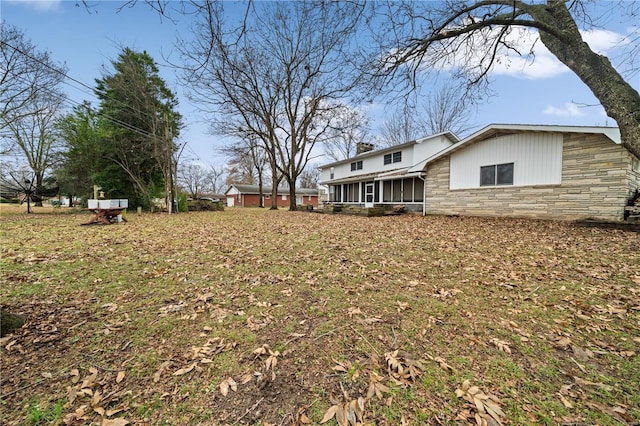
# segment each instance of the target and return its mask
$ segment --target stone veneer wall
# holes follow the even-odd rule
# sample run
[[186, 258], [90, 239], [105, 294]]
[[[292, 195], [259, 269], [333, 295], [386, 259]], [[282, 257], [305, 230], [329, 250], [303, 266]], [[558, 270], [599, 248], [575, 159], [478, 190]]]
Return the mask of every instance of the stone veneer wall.
[[620, 146], [613, 143], [602, 135], [576, 134], [564, 134], [563, 146], [562, 181], [560, 185], [518, 186], [449, 190], [449, 156], [444, 157], [427, 166], [426, 187], [426, 214], [450, 214], [488, 216], [504, 216], [559, 219], [570, 220], [593, 218], [612, 220], [622, 220], [626, 200], [636, 187], [640, 186], [638, 174], [631, 170], [631, 154]]

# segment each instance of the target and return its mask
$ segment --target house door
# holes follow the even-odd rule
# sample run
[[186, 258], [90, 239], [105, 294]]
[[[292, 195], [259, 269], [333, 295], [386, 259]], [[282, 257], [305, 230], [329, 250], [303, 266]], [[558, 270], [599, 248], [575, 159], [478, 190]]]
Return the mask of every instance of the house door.
[[365, 207], [369, 208], [374, 206], [374, 184], [375, 183], [371, 182], [365, 184]]
[[235, 197], [227, 197], [227, 206], [230, 207], [234, 207], [234, 205]]

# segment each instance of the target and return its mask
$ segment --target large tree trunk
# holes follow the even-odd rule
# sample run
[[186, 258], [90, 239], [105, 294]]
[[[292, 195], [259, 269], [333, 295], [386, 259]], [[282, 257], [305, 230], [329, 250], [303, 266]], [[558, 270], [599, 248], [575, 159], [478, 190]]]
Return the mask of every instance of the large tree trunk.
[[264, 207], [264, 203], [263, 186], [263, 181], [262, 170], [258, 169], [258, 174], [259, 194], [259, 207], [262, 208]]
[[296, 187], [295, 189], [296, 182], [290, 180], [288, 181], [289, 185], [289, 198], [290, 196], [289, 209], [291, 211], [296, 211], [297, 209], [296, 194]]
[[278, 208], [277, 201], [278, 193], [277, 189], [277, 185], [274, 184], [272, 187], [271, 196], [271, 205], [270, 210], [277, 210]]
[[[38, 192], [42, 192], [43, 178], [43, 173], [36, 173], [36, 184], [35, 188], [36, 188]], [[34, 205], [38, 207], [43, 207], [42, 198], [40, 198], [39, 194], [35, 193], [36, 197]]]
[[537, 20], [557, 29], [557, 34], [552, 34], [543, 30], [539, 31], [541, 41], [558, 59], [568, 67], [586, 84], [601, 103], [607, 114], [616, 121], [621, 133], [622, 145], [640, 159], [640, 94], [626, 82], [606, 57], [593, 52], [583, 39], [574, 20], [563, 1], [557, 0], [549, 0], [546, 5], [537, 5], [530, 10], [531, 15]]
[[278, 208], [277, 200], [278, 192], [277, 190], [281, 179], [278, 179], [278, 171], [276, 167], [271, 160], [272, 185], [271, 196], [271, 205], [270, 210], [277, 210]]

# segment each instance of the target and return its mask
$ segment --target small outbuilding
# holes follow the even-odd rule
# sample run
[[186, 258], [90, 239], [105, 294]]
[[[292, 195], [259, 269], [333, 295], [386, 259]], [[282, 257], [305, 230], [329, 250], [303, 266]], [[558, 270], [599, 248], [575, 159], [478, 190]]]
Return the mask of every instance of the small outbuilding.
[[[225, 194], [227, 207], [259, 207], [260, 203], [260, 189], [258, 185], [240, 184], [235, 183], [230, 185]], [[318, 204], [319, 194], [318, 189], [306, 188], [298, 188], [296, 191], [296, 204], [303, 206], [312, 206], [317, 209]], [[277, 192], [277, 207], [289, 207], [289, 188], [280, 187]], [[271, 206], [271, 187], [266, 185], [263, 189], [263, 206]]]

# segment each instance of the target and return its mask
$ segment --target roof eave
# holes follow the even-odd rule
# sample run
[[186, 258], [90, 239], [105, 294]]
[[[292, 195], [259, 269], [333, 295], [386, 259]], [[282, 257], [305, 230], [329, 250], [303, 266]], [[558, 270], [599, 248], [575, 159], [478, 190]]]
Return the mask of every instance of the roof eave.
[[521, 124], [490, 124], [447, 148], [422, 161], [409, 169], [410, 173], [418, 170], [422, 170], [430, 163], [442, 157], [461, 149], [468, 144], [481, 140], [486, 137], [497, 131], [534, 132], [574, 133], [602, 134], [613, 142], [620, 145], [621, 140], [619, 128], [613, 127], [585, 126], [549, 125]]

